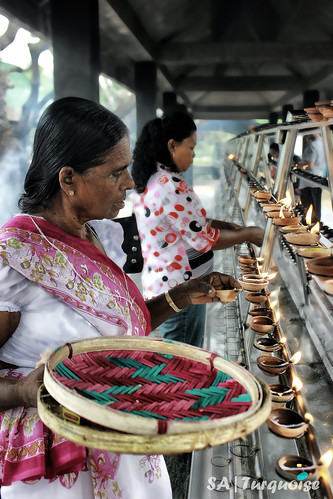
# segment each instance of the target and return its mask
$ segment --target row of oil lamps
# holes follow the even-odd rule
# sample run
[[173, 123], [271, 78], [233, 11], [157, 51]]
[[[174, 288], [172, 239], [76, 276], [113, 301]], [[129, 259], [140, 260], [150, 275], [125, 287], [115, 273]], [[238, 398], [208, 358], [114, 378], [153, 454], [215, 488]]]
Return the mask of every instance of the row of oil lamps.
[[[289, 360], [286, 345], [286, 338], [282, 338], [278, 325], [280, 315], [279, 310], [273, 310], [278, 306], [278, 301], [273, 299], [274, 291], [270, 294], [265, 291], [270, 281], [278, 274], [260, 274], [260, 258], [256, 259], [248, 255], [238, 255], [239, 267], [242, 273], [239, 281], [246, 293], [245, 298], [252, 304], [252, 308], [249, 312], [250, 316], [249, 325], [256, 335], [254, 346], [258, 349], [269, 354], [262, 355], [257, 358], [257, 365], [266, 376], [278, 376], [286, 373], [290, 375], [292, 380], [291, 386], [277, 383], [269, 385], [272, 399], [272, 410], [267, 422], [269, 429], [274, 433], [285, 438], [298, 438], [306, 432], [312, 432], [313, 417], [308, 413], [303, 414], [285, 407], [285, 404], [295, 399], [296, 403], [304, 409], [305, 403], [301, 395], [302, 383], [295, 374], [293, 366], [301, 360], [301, 352], [296, 352]], [[302, 481], [305, 476], [312, 481], [320, 479], [327, 484], [328, 470], [333, 457], [333, 451], [330, 450], [320, 457], [316, 464], [307, 459], [297, 455], [284, 456], [277, 461], [276, 470], [280, 476], [288, 480]], [[278, 351], [282, 352], [284, 358], [268, 355]]]

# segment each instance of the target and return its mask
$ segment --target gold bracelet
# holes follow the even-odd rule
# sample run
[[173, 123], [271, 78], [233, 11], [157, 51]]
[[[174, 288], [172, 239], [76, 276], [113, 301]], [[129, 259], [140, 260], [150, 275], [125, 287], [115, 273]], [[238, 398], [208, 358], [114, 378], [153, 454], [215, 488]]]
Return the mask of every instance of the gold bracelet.
[[172, 299], [169, 294], [169, 291], [166, 291], [164, 294], [167, 302], [170, 307], [177, 313], [181, 311], [183, 309], [178, 308], [177, 306]]

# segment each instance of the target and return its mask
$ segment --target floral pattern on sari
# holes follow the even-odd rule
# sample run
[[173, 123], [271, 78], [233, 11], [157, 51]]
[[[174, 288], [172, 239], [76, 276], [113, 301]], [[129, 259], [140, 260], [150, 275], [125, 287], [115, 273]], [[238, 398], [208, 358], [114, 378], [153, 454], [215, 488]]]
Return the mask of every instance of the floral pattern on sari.
[[92, 475], [94, 493], [95, 497], [102, 499], [121, 498], [122, 496], [122, 491], [120, 490], [118, 482], [114, 479], [120, 463], [120, 453], [109, 453], [95, 449], [90, 457], [90, 463]]
[[[34, 232], [32, 226], [30, 231], [11, 225], [17, 225], [20, 218], [24, 218], [27, 226], [26, 216], [18, 216], [8, 222], [0, 231], [0, 256], [4, 264], [9, 265], [30, 280], [37, 283], [46, 290], [79, 312], [112, 324], [124, 325], [125, 334], [134, 335], [143, 335], [148, 334], [147, 325], [147, 313], [142, 312], [145, 305], [140, 294], [130, 292], [129, 287], [134, 285], [110, 259], [108, 265], [104, 262], [86, 255], [77, 249], [54, 238], [49, 235], [45, 236]], [[45, 221], [38, 220], [38, 224], [44, 228], [50, 225]]]
[[144, 455], [140, 460], [140, 468], [143, 469], [145, 478], [148, 479], [148, 483], [152, 483], [155, 479], [159, 479], [162, 475], [160, 464], [160, 456], [158, 455]]

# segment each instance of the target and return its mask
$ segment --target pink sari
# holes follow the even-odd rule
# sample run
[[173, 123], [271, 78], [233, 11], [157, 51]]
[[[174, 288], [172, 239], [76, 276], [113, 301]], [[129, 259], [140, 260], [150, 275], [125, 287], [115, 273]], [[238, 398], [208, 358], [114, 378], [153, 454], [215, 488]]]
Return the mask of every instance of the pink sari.
[[[0, 256], [3, 263], [10, 266], [74, 309], [94, 325], [102, 335], [107, 333], [111, 325], [119, 334], [136, 335], [147, 335], [150, 331], [150, 314], [137, 287], [122, 271], [119, 267], [90, 243], [70, 235], [41, 218], [22, 215], [15, 217], [5, 224], [0, 231]], [[15, 481], [35, 481], [43, 477], [53, 480], [58, 477], [64, 481], [64, 486], [69, 487], [79, 471], [86, 469], [87, 453], [85, 448], [75, 444], [51, 432], [38, 417], [37, 409], [21, 407], [0, 413], [0, 485], [9, 485]], [[93, 474], [98, 489], [98, 480], [103, 481], [105, 476], [114, 477], [119, 461], [119, 455], [113, 454], [112, 460], [107, 452], [95, 450], [90, 457], [90, 463], [100, 463], [100, 469]], [[1, 376], [8, 378], [23, 376], [23, 371], [9, 369], [2, 372]]]

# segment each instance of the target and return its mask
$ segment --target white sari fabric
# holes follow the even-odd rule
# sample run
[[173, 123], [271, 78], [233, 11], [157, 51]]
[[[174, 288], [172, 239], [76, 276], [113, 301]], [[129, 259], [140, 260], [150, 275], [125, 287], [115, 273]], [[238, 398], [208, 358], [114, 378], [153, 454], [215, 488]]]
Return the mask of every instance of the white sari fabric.
[[[105, 499], [117, 498], [128, 499], [171, 499], [172, 495], [168, 473], [162, 456], [119, 454], [95, 450], [90, 452], [82, 471], [67, 473], [52, 479], [38, 478], [37, 480], [15, 481], [10, 485], [1, 487], [1, 499], [44, 499], [48, 497], [52, 499], [92, 499], [96, 498]], [[21, 319], [18, 327], [12, 336], [0, 350], [0, 360], [19, 366], [19, 368], [11, 373], [11, 377], [25, 375], [34, 368], [44, 352], [69, 342], [102, 335], [103, 327], [99, 328], [92, 324], [85, 315], [70, 307], [37, 284], [27, 279], [19, 272], [0, 261], [0, 311], [21, 311]], [[129, 334], [122, 325], [111, 324], [107, 334], [114, 335]], [[22, 407], [12, 411], [12, 417], [17, 418]], [[7, 376], [8, 372], [0, 371], [0, 376]], [[6, 450], [0, 447], [0, 455]]]

